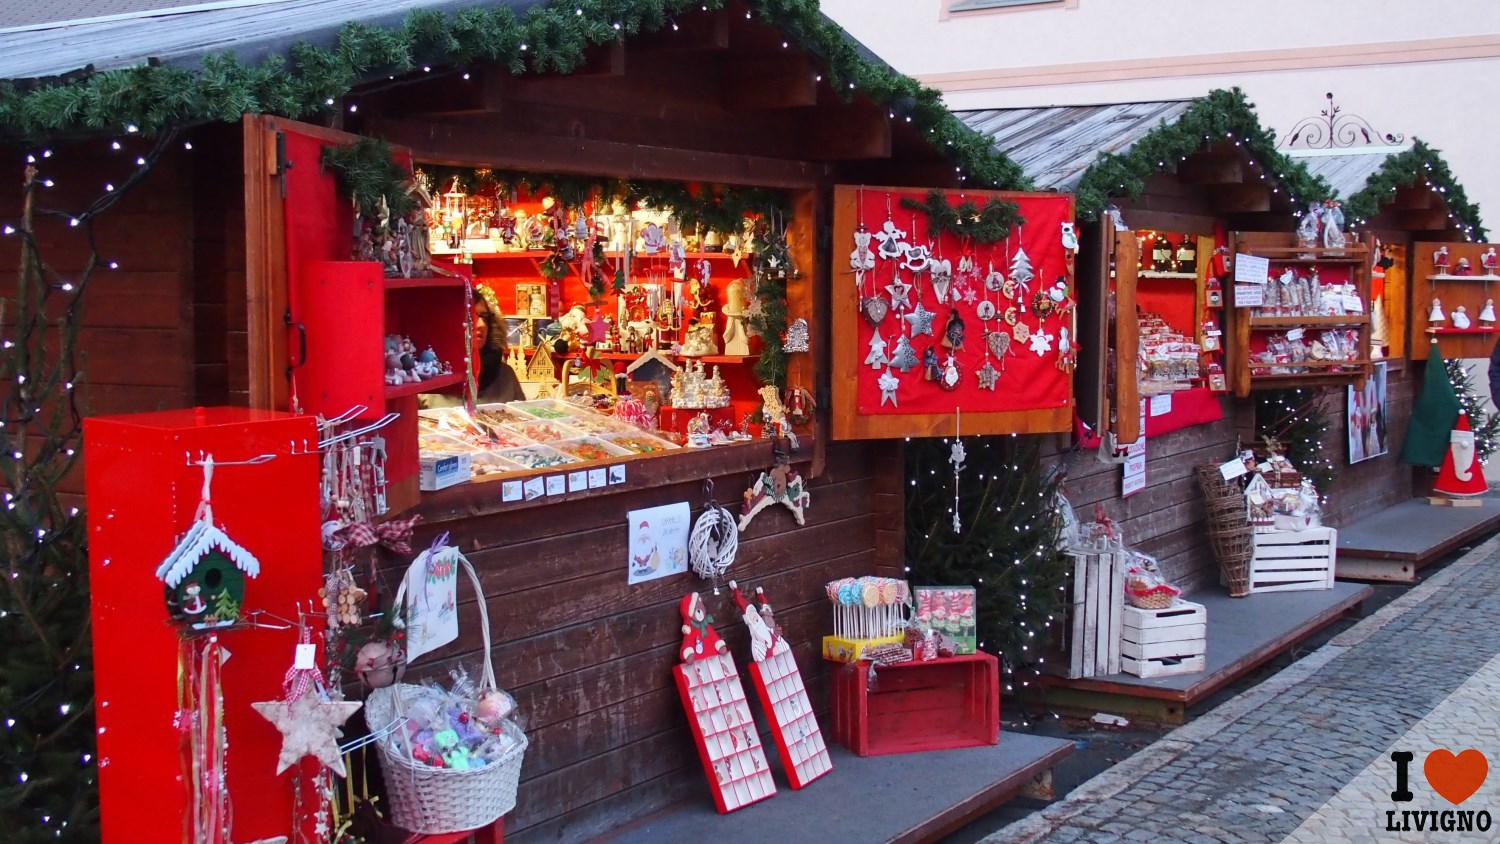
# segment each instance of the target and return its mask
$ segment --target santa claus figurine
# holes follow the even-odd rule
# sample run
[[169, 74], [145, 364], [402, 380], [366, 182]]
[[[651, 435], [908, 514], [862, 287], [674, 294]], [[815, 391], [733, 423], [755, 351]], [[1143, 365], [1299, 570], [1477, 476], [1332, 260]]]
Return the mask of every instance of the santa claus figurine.
[[1489, 490], [1476, 451], [1475, 435], [1471, 431], [1467, 413], [1460, 411], [1456, 425], [1450, 436], [1450, 445], [1433, 488], [1435, 494], [1449, 498], [1471, 498], [1483, 495]]
[[680, 601], [680, 610], [684, 623], [681, 629], [684, 637], [680, 653], [684, 663], [691, 663], [697, 658], [727, 653], [727, 646], [720, 638], [711, 625], [713, 620], [705, 611], [700, 595], [695, 592], [687, 595]]
[[[751, 636], [752, 659], [756, 662], [761, 662], [768, 656], [782, 652], [788, 648], [785, 641], [762, 616], [756, 606], [752, 605], [742, 594], [735, 581], [729, 581], [734, 601], [744, 619]], [[764, 602], [763, 592], [760, 597]]]

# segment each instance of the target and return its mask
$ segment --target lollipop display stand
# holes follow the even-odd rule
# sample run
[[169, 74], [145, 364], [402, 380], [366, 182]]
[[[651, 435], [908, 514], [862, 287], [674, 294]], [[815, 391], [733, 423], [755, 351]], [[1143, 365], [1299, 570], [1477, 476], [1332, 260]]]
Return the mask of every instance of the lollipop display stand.
[[909, 586], [904, 580], [867, 576], [858, 578], [846, 578], [828, 583], [825, 588], [833, 608], [834, 634], [823, 638], [823, 655], [828, 660], [847, 663], [861, 660], [867, 650], [882, 645], [902, 643], [905, 625], [905, 609], [910, 600]]

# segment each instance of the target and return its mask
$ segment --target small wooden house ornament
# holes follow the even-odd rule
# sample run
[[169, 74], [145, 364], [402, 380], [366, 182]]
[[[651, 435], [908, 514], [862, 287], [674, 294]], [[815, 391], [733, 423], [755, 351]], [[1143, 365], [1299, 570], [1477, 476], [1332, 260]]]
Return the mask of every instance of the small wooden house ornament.
[[192, 525], [156, 570], [156, 577], [164, 582], [166, 607], [173, 621], [198, 630], [232, 625], [242, 613], [247, 578], [257, 578], [261, 565], [254, 555], [234, 541], [213, 522], [210, 491], [213, 471], [213, 460], [211, 454], [202, 461], [204, 480], [200, 503]]

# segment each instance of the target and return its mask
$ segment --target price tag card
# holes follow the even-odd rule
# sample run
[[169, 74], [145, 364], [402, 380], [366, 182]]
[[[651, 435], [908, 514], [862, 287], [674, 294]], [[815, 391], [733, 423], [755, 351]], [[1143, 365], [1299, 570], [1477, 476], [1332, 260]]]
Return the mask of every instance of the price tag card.
[[603, 467], [588, 470], [588, 486], [591, 490], [606, 486], [607, 482], [607, 470]]
[[298, 644], [295, 646], [294, 669], [316, 669], [316, 644]]
[[623, 484], [626, 480], [626, 466], [622, 464], [617, 465], [608, 466], [608, 483], [611, 485]]
[[545, 479], [545, 491], [547, 496], [561, 495], [567, 493], [567, 480], [565, 476], [561, 475], [549, 476]]
[[1236, 458], [1222, 464], [1219, 468], [1221, 474], [1225, 480], [1232, 480], [1247, 473], [1248, 469], [1242, 459]]
[[1152, 396], [1150, 400], [1149, 415], [1153, 417], [1160, 416], [1171, 412], [1172, 406], [1172, 395], [1168, 393]]
[[546, 494], [546, 489], [544, 480], [540, 477], [534, 477], [525, 480], [523, 485], [524, 497], [526, 501], [530, 501], [538, 499]]
[[1304, 328], [1296, 328], [1288, 331], [1285, 338], [1289, 341], [1296, 341], [1302, 339], [1304, 335]]
[[1268, 281], [1270, 262], [1268, 258], [1242, 254], [1235, 254], [1234, 265], [1234, 279], [1235, 283], [1263, 284]]
[[567, 477], [567, 484], [569, 492], [583, 491], [588, 489], [588, 472], [584, 470], [569, 473]]
[[1362, 301], [1358, 295], [1354, 294], [1343, 294], [1340, 298], [1344, 310], [1349, 313], [1356, 314], [1363, 314], [1364, 310]]
[[1254, 284], [1236, 284], [1234, 288], [1234, 303], [1237, 308], [1258, 307], [1264, 303], [1264, 287]]
[[501, 493], [503, 502], [514, 502], [523, 500], [523, 483], [519, 480], [501, 481]]

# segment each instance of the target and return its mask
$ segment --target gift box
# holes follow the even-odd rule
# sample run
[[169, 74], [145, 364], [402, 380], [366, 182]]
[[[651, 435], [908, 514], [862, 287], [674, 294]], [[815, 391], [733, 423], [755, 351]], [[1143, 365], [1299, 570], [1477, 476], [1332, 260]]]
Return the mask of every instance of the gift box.
[[972, 654], [977, 651], [976, 592], [975, 587], [949, 586], [919, 586], [914, 588], [917, 610], [916, 621], [954, 640], [957, 654]]

